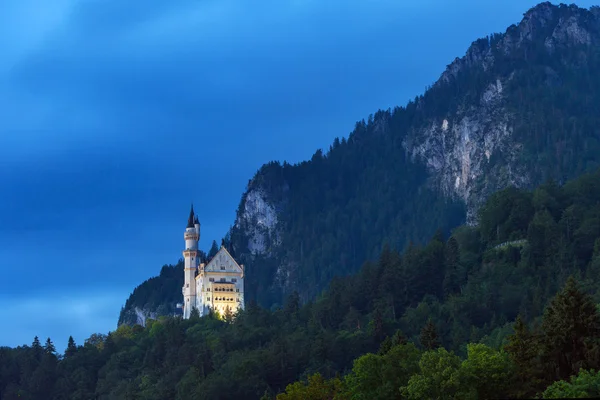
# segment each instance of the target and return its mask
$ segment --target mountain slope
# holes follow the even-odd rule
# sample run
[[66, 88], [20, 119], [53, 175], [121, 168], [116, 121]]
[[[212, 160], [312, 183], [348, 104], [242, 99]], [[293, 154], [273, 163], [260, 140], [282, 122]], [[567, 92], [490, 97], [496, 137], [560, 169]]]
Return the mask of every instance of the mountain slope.
[[[352, 273], [366, 260], [376, 256], [385, 242], [401, 251], [410, 241], [424, 243], [438, 228], [447, 231], [465, 221], [475, 224], [479, 207], [492, 192], [511, 186], [531, 188], [551, 178], [560, 183], [600, 166], [600, 79], [600, 11], [596, 6], [588, 10], [574, 6], [556, 6], [546, 2], [529, 10], [518, 25], [511, 26], [506, 31], [473, 42], [464, 57], [455, 59], [428, 90], [403, 107], [378, 112], [357, 124], [348, 138], [335, 139], [328, 152], [317, 151], [310, 160], [295, 165], [273, 162], [264, 165], [250, 181], [238, 207], [236, 221], [226, 239], [233, 255], [247, 266], [246, 296], [266, 306], [280, 304], [285, 295], [297, 289], [304, 301], [318, 294], [334, 276]], [[178, 287], [172, 287], [173, 293], [180, 293]], [[131, 313], [131, 306], [123, 311]]]
[[309, 161], [294, 165], [271, 163], [262, 168], [250, 182], [240, 204], [231, 236], [234, 250], [248, 267], [248, 294], [256, 287], [255, 296], [264, 304], [278, 302], [278, 296], [297, 289], [306, 299], [315, 296], [333, 276], [354, 271], [364, 259], [373, 257], [383, 241], [402, 249], [410, 240], [422, 241], [439, 228], [446, 230], [465, 219], [475, 223], [478, 208], [492, 192], [509, 186], [532, 187], [551, 178], [561, 182], [598, 166], [600, 159], [600, 89], [600, 14], [599, 10], [543, 3], [528, 11], [521, 22], [508, 28], [506, 32], [475, 41], [464, 56], [450, 64], [435, 84], [405, 107], [378, 112], [366, 122], [360, 121], [347, 140], [336, 140], [326, 155], [318, 151]]

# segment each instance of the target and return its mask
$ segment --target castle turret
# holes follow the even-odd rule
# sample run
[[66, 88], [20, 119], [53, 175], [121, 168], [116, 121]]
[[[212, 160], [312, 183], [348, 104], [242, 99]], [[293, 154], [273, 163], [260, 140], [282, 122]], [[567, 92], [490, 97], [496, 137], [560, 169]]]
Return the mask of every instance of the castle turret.
[[199, 237], [198, 241], [200, 238], [200, 223], [198, 218], [196, 215], [194, 222], [194, 226], [196, 230]]
[[200, 227], [198, 219], [194, 214], [193, 205], [192, 205], [186, 229], [184, 234], [185, 246], [183, 253], [185, 263], [184, 266], [184, 284], [182, 291], [184, 299], [183, 308], [183, 318], [189, 318], [192, 308], [196, 306], [196, 286], [195, 279], [198, 263], [198, 258], [199, 254], [198, 249], [198, 244], [200, 233]]

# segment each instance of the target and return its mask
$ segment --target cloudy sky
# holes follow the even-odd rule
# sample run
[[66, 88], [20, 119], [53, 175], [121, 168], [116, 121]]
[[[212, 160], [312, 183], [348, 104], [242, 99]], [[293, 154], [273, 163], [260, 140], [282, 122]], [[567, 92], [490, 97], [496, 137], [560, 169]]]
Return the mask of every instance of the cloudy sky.
[[473, 40], [518, 22], [525, 11], [537, 2], [521, 0], [368, 0], [127, 0], [0, 0], [0, 265], [0, 320], [10, 329], [0, 329], [0, 346], [30, 343], [34, 335], [52, 338], [61, 349], [71, 333], [79, 344], [92, 333], [114, 330], [120, 308], [135, 286], [179, 258], [190, 201], [194, 202], [203, 226], [201, 246], [207, 249], [213, 239], [220, 240], [232, 222], [244, 187], [260, 165], [271, 160], [295, 162], [309, 158], [317, 148], [326, 148], [335, 136], [347, 136], [356, 121], [379, 109], [402, 105], [436, 80], [447, 64], [464, 53]]

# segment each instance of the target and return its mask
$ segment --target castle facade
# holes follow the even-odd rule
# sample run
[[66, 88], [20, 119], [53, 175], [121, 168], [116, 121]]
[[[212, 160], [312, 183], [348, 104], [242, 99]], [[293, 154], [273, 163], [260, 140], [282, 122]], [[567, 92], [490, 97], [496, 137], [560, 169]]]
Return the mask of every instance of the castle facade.
[[226, 248], [222, 246], [215, 256], [206, 264], [200, 262], [198, 246], [200, 235], [200, 224], [198, 218], [195, 214], [192, 206], [184, 235], [185, 247], [183, 254], [185, 262], [184, 269], [184, 285], [182, 289], [183, 299], [183, 319], [189, 319], [192, 309], [196, 308], [201, 316], [206, 315], [210, 309], [224, 316], [229, 313], [233, 314], [239, 309], [244, 309], [244, 266], [238, 264]]

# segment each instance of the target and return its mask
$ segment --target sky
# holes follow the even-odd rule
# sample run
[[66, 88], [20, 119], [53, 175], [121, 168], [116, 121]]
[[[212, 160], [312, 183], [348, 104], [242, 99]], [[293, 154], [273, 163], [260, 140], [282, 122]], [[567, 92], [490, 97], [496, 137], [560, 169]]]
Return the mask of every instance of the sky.
[[[119, 312], [130, 292], [141, 282], [158, 274], [162, 265], [177, 263], [183, 248], [183, 233], [192, 201], [202, 223], [201, 246], [206, 251], [214, 238], [218, 243], [234, 220], [236, 208], [248, 182], [261, 165], [272, 160], [298, 162], [310, 158], [318, 148], [327, 149], [335, 137], [347, 136], [357, 121], [380, 109], [403, 105], [433, 83], [454, 58], [463, 55], [472, 41], [515, 24], [536, 1], [518, 0], [252, 0], [125, 0], [4, 0], [0, 2], [0, 242], [0, 319], [7, 328], [0, 330], [0, 346], [31, 344], [33, 337], [51, 338], [61, 350], [70, 334], [80, 344], [93, 333], [115, 330]], [[583, 1], [576, 3], [587, 8], [594, 3]]]

